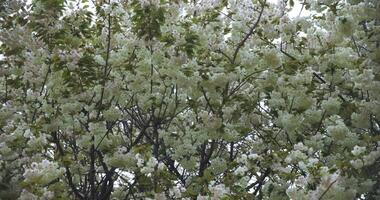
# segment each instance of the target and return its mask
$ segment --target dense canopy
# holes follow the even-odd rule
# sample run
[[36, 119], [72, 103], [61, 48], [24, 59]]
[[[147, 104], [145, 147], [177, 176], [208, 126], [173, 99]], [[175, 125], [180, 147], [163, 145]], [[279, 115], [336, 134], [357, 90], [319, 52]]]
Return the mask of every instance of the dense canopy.
[[[212, 199], [237, 200], [241, 199], [296, 200], [380, 199], [380, 11], [380, 0], [282, 0], [278, 1], [248, 0], [0, 0], [0, 199], [42, 200], [55, 199], [101, 200], [114, 199]], [[294, 4], [299, 5], [294, 13]]]

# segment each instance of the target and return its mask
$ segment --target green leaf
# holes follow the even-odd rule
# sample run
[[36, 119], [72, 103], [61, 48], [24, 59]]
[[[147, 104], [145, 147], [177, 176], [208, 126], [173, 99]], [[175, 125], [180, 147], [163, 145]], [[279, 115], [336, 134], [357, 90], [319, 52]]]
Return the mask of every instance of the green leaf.
[[294, 7], [294, 0], [289, 0], [289, 3], [290, 7]]

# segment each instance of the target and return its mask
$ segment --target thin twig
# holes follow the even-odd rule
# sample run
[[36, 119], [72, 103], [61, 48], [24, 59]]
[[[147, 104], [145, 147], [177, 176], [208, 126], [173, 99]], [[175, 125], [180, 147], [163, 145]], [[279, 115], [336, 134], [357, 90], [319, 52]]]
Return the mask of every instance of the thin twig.
[[260, 21], [264, 10], [265, 4], [265, 2], [264, 2], [261, 7], [261, 9], [258, 17], [256, 21], [250, 29], [248, 33], [245, 36], [239, 43], [237, 46], [237, 47], [234, 52], [231, 64], [235, 64], [236, 59], [239, 51], [244, 45], [245, 43], [248, 39], [254, 32], [254, 31], [259, 24]]
[[329, 190], [336, 181], [337, 183], [337, 179], [335, 180], [329, 184], [329, 186], [327, 188], [322, 194], [319, 198], [318, 200], [321, 200], [324, 196]]

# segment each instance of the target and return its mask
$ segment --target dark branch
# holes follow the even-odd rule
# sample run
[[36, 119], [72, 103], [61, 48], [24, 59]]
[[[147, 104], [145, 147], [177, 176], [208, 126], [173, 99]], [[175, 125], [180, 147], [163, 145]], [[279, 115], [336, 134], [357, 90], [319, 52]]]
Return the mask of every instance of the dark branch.
[[249, 31], [245, 36], [239, 43], [237, 46], [237, 47], [234, 52], [233, 57], [231, 61], [232, 64], [236, 64], [235, 63], [239, 50], [243, 47], [245, 43], [254, 32], [254, 31], [257, 27], [258, 26], [262, 16], [264, 9], [265, 3], [263, 3], [261, 7], [261, 9], [259, 15], [257, 19], [253, 25], [250, 29]]

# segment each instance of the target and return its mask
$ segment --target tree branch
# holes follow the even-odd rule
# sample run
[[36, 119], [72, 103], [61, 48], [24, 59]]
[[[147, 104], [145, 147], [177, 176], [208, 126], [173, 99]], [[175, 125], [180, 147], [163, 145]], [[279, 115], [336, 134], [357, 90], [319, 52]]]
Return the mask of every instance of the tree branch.
[[[84, 200], [85, 199], [82, 193], [80, 193], [73, 182], [73, 178], [69, 167], [65, 164], [64, 163], [66, 178], [70, 187], [73, 191], [76, 197], [82, 200], [82, 199]], [[56, 132], [55, 131], [52, 135], [54, 143], [56, 144], [57, 149], [59, 153], [62, 157], [65, 156], [64, 150], [63, 149], [59, 141], [59, 139]]]
[[260, 12], [258, 18], [250, 29], [249, 31], [242, 40], [238, 43], [237, 47], [234, 52], [233, 57], [231, 61], [232, 64], [235, 64], [236, 59], [239, 51], [244, 45], [245, 43], [254, 32], [254, 31], [258, 25], [260, 21], [264, 10], [265, 4], [266, 3], [262, 3]]
[[337, 179], [335, 180], [329, 184], [329, 186], [327, 188], [318, 199], [319, 200], [320, 200], [325, 196], [323, 195], [327, 195], [326, 194], [330, 189], [335, 182], [337, 182]]

